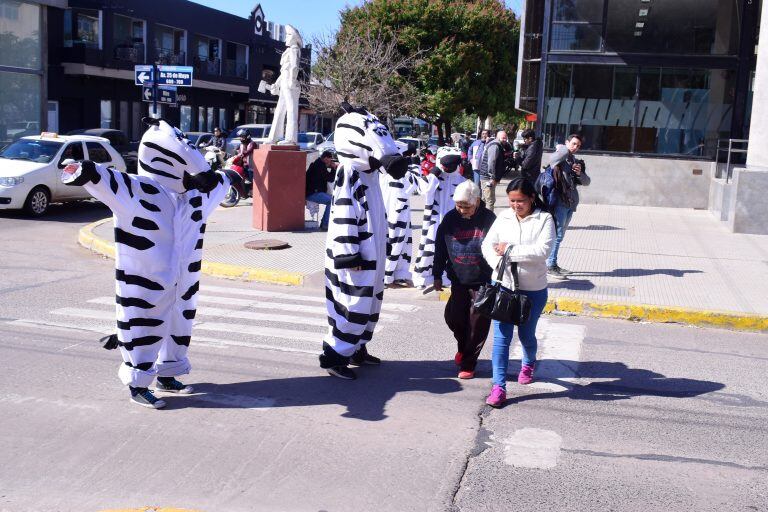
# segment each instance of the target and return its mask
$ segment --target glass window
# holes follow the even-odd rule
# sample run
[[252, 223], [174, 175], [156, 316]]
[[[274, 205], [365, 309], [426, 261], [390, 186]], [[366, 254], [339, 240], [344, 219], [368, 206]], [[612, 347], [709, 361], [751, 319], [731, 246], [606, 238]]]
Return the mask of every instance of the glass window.
[[40, 36], [40, 6], [11, 0], [0, 0], [0, 65], [33, 69], [37, 70], [41, 68], [40, 59], [41, 55]]
[[145, 21], [115, 14], [113, 20], [113, 35], [114, 55], [116, 59], [139, 63], [145, 61], [144, 22]]
[[112, 128], [112, 100], [100, 100], [100, 128]]
[[679, 0], [664, 2], [639, 2], [635, 0], [611, 0], [608, 5], [606, 40], [605, 45], [606, 51], [617, 52], [660, 53], [719, 55], [737, 53], [739, 38], [739, 21], [738, 2], [721, 0]]
[[41, 79], [38, 75], [0, 71], [0, 123], [0, 147], [23, 136], [32, 135], [39, 135], [40, 131]]
[[191, 131], [192, 127], [192, 110], [191, 106], [182, 105], [180, 108], [180, 128], [182, 132], [187, 132]]
[[212, 131], [215, 123], [214, 111], [214, 107], [209, 107], [207, 110], [207, 130], [205, 131]]
[[81, 43], [87, 46], [98, 48], [100, 43], [99, 28], [99, 17], [96, 15], [92, 15], [82, 12], [78, 12], [76, 16], [76, 37], [75, 42]]
[[601, 48], [601, 37], [602, 25], [592, 24], [556, 23], [552, 25], [551, 51], [599, 51]]
[[226, 113], [227, 113], [226, 109], [220, 108], [218, 112], [219, 114], [219, 119], [218, 124], [220, 129], [225, 130], [227, 129], [226, 117]]
[[41, 163], [49, 163], [55, 156], [63, 144], [59, 142], [40, 140], [21, 139], [0, 150], [0, 158], [34, 161]]
[[111, 157], [109, 153], [100, 143], [96, 142], [86, 142], [86, 147], [88, 151], [89, 159], [90, 160], [96, 163], [107, 163], [112, 161]]
[[574, 132], [581, 133], [584, 137], [583, 149], [608, 151], [627, 152], [631, 151], [635, 109], [635, 85], [637, 72], [637, 68], [587, 65], [554, 65], [549, 67], [547, 77], [547, 94], [544, 117], [544, 133], [548, 147], [552, 147], [556, 144], [563, 143], [567, 135]]
[[554, 21], [584, 21], [602, 23], [604, 0], [555, 0], [554, 5]]
[[58, 164], [60, 164], [66, 160], [71, 159], [78, 161], [84, 160], [84, 153], [81, 142], [73, 142], [68, 145], [63, 152], [61, 157]]
[[198, 131], [206, 131], [206, 128], [205, 107], [198, 107]]
[[735, 73], [727, 70], [682, 69], [669, 68], [645, 68], [640, 72], [638, 112], [638, 124], [635, 142], [635, 151], [645, 153], [673, 154], [712, 157], [718, 138], [726, 138], [730, 134]]

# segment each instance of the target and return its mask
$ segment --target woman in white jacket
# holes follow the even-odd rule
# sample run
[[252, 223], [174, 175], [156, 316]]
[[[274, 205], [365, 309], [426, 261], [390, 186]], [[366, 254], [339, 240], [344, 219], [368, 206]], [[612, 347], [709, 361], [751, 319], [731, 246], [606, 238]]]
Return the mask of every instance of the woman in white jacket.
[[[507, 262], [517, 262], [520, 291], [529, 298], [532, 304], [529, 321], [519, 327], [519, 336], [523, 351], [522, 366], [518, 378], [518, 384], [532, 383], [537, 351], [536, 326], [547, 301], [547, 270], [546, 261], [555, 238], [555, 226], [552, 218], [538, 199], [532, 184], [524, 178], [516, 178], [511, 181], [506, 190], [510, 207], [499, 215], [482, 243], [482, 253], [491, 268], [496, 269], [495, 276], [504, 253], [509, 246]], [[513, 335], [514, 325], [493, 320], [494, 342], [492, 355], [493, 387], [485, 403], [499, 408], [506, 399], [506, 376], [509, 359], [509, 347]], [[514, 287], [510, 266], [503, 271], [502, 285], [511, 289]]]

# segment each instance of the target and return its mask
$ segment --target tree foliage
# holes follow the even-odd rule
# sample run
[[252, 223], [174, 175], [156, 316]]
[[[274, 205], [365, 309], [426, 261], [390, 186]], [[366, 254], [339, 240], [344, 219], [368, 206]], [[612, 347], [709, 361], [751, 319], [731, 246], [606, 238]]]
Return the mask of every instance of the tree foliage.
[[342, 11], [340, 35], [349, 37], [368, 32], [383, 40], [395, 40], [399, 51], [405, 56], [423, 52], [424, 57], [418, 65], [400, 70], [399, 74], [419, 92], [421, 102], [419, 110], [406, 113], [440, 125], [447, 122], [450, 131], [450, 120], [464, 110], [482, 116], [498, 112], [511, 111], [514, 107], [514, 94], [519, 28], [519, 23], [513, 11], [506, 8], [502, 0], [370, 0], [358, 7], [350, 7]]

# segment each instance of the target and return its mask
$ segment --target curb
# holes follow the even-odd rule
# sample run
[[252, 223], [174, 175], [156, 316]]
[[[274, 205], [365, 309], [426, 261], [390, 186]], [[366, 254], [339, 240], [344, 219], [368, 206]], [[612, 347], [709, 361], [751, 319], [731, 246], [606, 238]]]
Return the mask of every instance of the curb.
[[[303, 286], [305, 274], [276, 270], [234, 265], [203, 260], [201, 270], [203, 274], [221, 278], [236, 279], [255, 282], [295, 286]], [[78, 236], [78, 244], [93, 252], [114, 259], [115, 255], [115, 248], [113, 243], [100, 238], [94, 234], [93, 230], [99, 226], [113, 219], [107, 218], [89, 224], [80, 229]]]
[[[598, 318], [608, 318], [657, 323], [674, 323], [699, 327], [713, 327], [739, 331], [760, 332], [768, 332], [768, 316], [721, 311], [701, 310], [669, 306], [600, 302], [561, 297], [549, 299], [544, 309], [544, 313], [582, 316]], [[443, 290], [438, 297], [440, 301], [446, 301], [450, 296], [450, 290]]]

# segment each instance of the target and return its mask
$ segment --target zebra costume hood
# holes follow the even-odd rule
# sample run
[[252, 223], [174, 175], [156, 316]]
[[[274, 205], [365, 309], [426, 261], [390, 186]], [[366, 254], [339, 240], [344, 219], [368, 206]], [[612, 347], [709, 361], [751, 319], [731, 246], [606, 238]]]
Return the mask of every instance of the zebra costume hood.
[[386, 217], [379, 181], [379, 174], [382, 168], [401, 178], [407, 169], [407, 162], [401, 155], [388, 129], [373, 115], [363, 109], [355, 109], [345, 104], [346, 114], [338, 119], [335, 129], [334, 142], [340, 165], [337, 170], [326, 245], [326, 262], [325, 267], [327, 308], [329, 329], [324, 339], [324, 354], [320, 356], [321, 366], [325, 368], [342, 364], [363, 344], [371, 340], [379, 315], [383, 298], [387, 232]]
[[187, 355], [195, 316], [206, 219], [222, 199], [231, 182], [224, 174], [212, 172], [202, 156], [178, 129], [161, 120], [144, 120], [152, 125], [141, 139], [139, 151], [139, 175], [130, 175], [87, 160], [76, 166], [68, 166], [60, 177], [66, 185], [81, 185], [93, 196], [112, 209], [115, 230], [116, 300], [117, 334], [112, 336], [105, 348], [120, 347], [123, 359], [118, 374], [125, 386], [148, 388], [155, 376], [172, 377], [188, 373], [191, 368]]
[[[438, 150], [436, 157], [436, 166], [430, 174], [422, 179], [421, 192], [426, 195], [419, 251], [413, 272], [414, 284], [419, 287], [430, 286], [434, 279], [432, 274], [435, 250], [435, 244], [437, 229], [444, 216], [455, 207], [453, 195], [457, 186], [466, 180], [457, 170], [458, 166], [461, 162], [461, 157], [455, 153], [455, 149], [443, 147]], [[444, 274], [443, 279], [444, 285], [449, 286], [451, 281]]]

